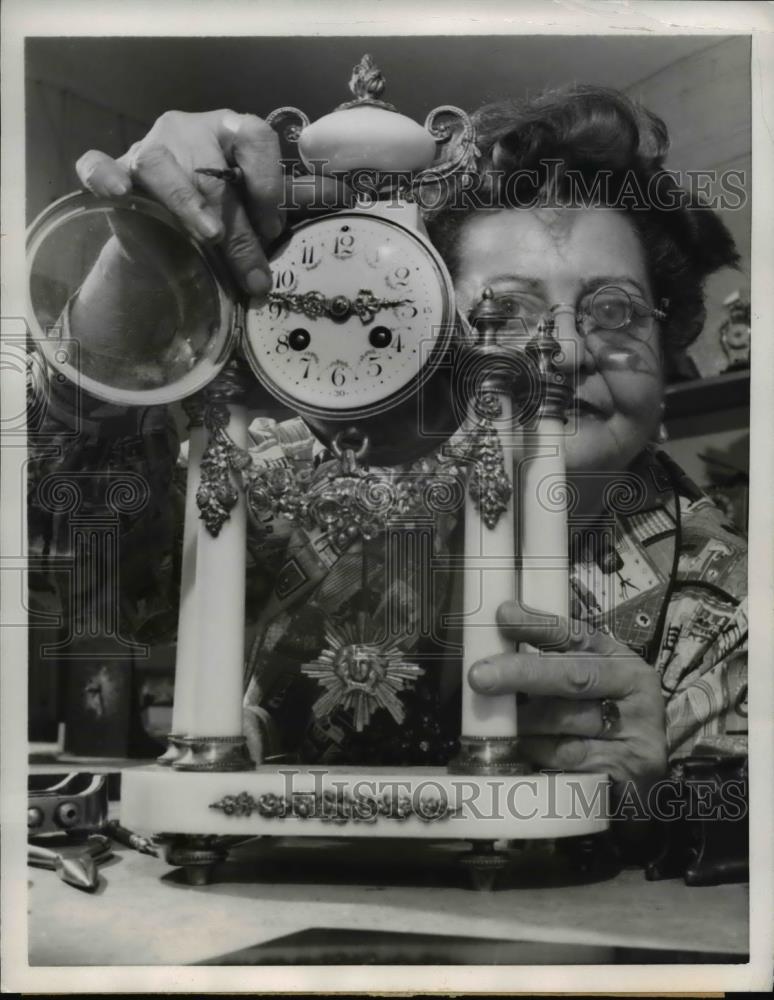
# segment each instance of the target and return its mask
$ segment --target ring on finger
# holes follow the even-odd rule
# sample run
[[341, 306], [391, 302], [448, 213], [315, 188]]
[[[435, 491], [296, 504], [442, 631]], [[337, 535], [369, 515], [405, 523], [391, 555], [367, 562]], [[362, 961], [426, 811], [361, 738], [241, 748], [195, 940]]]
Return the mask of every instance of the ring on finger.
[[600, 736], [605, 737], [609, 736], [617, 726], [620, 721], [621, 713], [618, 705], [613, 699], [607, 698], [602, 700], [600, 704], [601, 722], [601, 727]]

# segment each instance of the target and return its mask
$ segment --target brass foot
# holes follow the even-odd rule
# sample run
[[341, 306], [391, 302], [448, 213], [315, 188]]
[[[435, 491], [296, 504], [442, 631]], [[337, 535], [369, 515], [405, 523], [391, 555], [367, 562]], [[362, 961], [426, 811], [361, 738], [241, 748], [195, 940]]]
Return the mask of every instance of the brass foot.
[[166, 860], [168, 864], [183, 868], [188, 884], [194, 886], [202, 886], [210, 883], [216, 865], [226, 860], [230, 838], [222, 838], [215, 835], [180, 835], [174, 837], [166, 848]]
[[509, 862], [507, 856], [496, 851], [494, 841], [481, 841], [477, 840], [472, 842], [471, 851], [460, 856], [459, 862], [469, 873], [472, 886], [476, 891], [493, 891], [499, 872], [507, 867]]

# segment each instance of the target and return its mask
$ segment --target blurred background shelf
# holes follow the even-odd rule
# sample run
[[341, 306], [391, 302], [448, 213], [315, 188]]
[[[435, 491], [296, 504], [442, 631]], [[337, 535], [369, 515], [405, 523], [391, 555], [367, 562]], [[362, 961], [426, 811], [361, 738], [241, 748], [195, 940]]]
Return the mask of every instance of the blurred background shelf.
[[668, 386], [666, 390], [666, 402], [665, 419], [668, 421], [685, 417], [717, 412], [750, 405], [750, 370], [741, 370], [715, 376], [697, 379]]

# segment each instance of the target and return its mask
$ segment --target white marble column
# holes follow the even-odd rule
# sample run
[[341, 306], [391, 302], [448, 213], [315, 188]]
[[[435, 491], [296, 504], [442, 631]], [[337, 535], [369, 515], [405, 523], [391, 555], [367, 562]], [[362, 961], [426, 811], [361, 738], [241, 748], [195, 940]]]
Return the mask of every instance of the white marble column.
[[[513, 643], [504, 638], [496, 623], [496, 610], [501, 603], [515, 600], [517, 595], [515, 563], [516, 544], [514, 534], [513, 457], [511, 426], [512, 401], [505, 393], [496, 395], [501, 411], [496, 426], [502, 450], [503, 466], [502, 473], [510, 486], [510, 497], [494, 523], [487, 524], [479, 503], [475, 502], [468, 491], [466, 496], [463, 595], [464, 618], [463, 637], [462, 735], [475, 738], [508, 737], [513, 738], [517, 735], [516, 702], [513, 694], [492, 697], [475, 692], [467, 681], [469, 669], [477, 661], [491, 655], [514, 650]], [[474, 426], [479, 420], [471, 406], [470, 425]], [[469, 475], [479, 475], [474, 467]]]
[[247, 522], [246, 503], [235, 465], [248, 446], [247, 386], [250, 382], [239, 361], [231, 361], [204, 392], [205, 447], [199, 465], [199, 483], [195, 498], [198, 511], [195, 563], [195, 587], [190, 607], [194, 620], [185, 617], [189, 635], [185, 642], [191, 653], [192, 670], [186, 670], [183, 710], [186, 715], [185, 754], [172, 764], [178, 770], [240, 770], [252, 767], [242, 729], [242, 709], [244, 658], [246, 541]]
[[203, 423], [204, 411], [203, 396], [194, 396], [182, 404], [189, 418], [188, 459], [181, 564], [173, 710], [168, 750], [159, 759], [159, 763], [171, 764], [183, 754], [180, 739], [193, 733], [198, 653], [196, 571], [199, 529], [199, 512], [196, 500], [200, 479], [200, 465], [205, 446], [206, 434]]

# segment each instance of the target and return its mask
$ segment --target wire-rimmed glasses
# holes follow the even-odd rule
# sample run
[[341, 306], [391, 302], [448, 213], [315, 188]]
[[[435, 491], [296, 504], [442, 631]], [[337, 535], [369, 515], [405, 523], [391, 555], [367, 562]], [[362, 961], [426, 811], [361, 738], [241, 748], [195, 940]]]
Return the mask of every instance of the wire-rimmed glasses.
[[604, 285], [585, 295], [573, 306], [562, 304], [547, 305], [540, 297], [528, 292], [509, 291], [496, 294], [495, 299], [508, 326], [512, 329], [521, 329], [527, 336], [533, 336], [541, 323], [550, 327], [555, 325], [554, 318], [560, 312], [568, 313], [574, 310], [576, 331], [585, 338], [595, 334], [605, 340], [642, 340], [651, 332], [654, 322], [666, 319], [666, 300], [662, 300], [658, 308], [651, 305], [642, 297], [616, 285]]
[[634, 336], [634, 327], [643, 325], [643, 321], [654, 320], [663, 321], [666, 317], [666, 302], [662, 302], [660, 308], [653, 307], [643, 298], [615, 285], [607, 285], [599, 288], [579, 301], [576, 313], [576, 321], [579, 331], [587, 335], [594, 332], [624, 331], [631, 330]]

